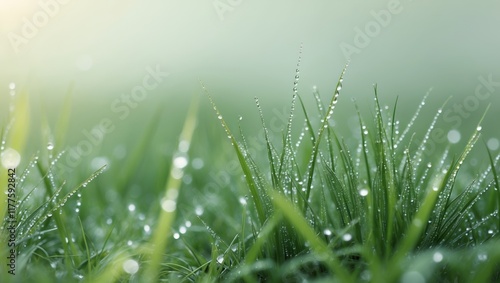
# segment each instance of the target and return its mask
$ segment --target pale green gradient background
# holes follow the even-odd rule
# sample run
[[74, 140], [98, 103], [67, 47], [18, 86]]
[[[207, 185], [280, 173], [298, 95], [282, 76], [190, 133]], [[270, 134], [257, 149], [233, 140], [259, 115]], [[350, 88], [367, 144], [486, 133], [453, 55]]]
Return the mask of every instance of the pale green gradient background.
[[[224, 14], [224, 21], [219, 17], [211, 0], [163, 1], [158, 0], [92, 1], [73, 0], [60, 7], [60, 11], [16, 54], [7, 37], [8, 32], [20, 34], [23, 17], [31, 18], [36, 11], [40, 10], [36, 1], [1, 0], [0, 68], [1, 104], [6, 104], [8, 82], [16, 82], [18, 89], [27, 89], [35, 102], [41, 100], [50, 106], [58, 107], [70, 84], [75, 83], [76, 115], [83, 115], [85, 107], [103, 106], [102, 111], [109, 111], [109, 105], [123, 92], [127, 92], [142, 80], [147, 66], [159, 65], [170, 74], [169, 78], [140, 105], [140, 109], [156, 106], [157, 102], [184, 105], [178, 109], [185, 110], [189, 97], [200, 93], [200, 79], [218, 100], [230, 103], [235, 112], [253, 107], [253, 96], [259, 96], [264, 103], [281, 105], [288, 102], [292, 92], [296, 61], [301, 43], [303, 47], [299, 92], [307, 96], [314, 84], [326, 95], [330, 93], [346, 60], [340, 48], [342, 42], [353, 44], [355, 26], [363, 29], [373, 18], [370, 12], [385, 9], [389, 1], [258, 1], [244, 0], [231, 11]], [[430, 87], [435, 87], [430, 101], [441, 101], [453, 94], [451, 105], [462, 101], [465, 96], [472, 95], [478, 82], [477, 77], [490, 74], [500, 82], [500, 16], [500, 2], [491, 0], [475, 1], [447, 1], [401, 0], [402, 12], [392, 16], [390, 24], [381, 31], [361, 53], [353, 55], [345, 81], [343, 94], [362, 101], [373, 95], [372, 84], [378, 83], [381, 96], [390, 104], [398, 94], [402, 106], [414, 106]], [[498, 109], [500, 88], [486, 101], [482, 101], [474, 116], [479, 117], [488, 103], [493, 103], [493, 109]], [[93, 66], [87, 71], [79, 69], [78, 65], [90, 58]], [[25, 8], [13, 13], [8, 6], [24, 4]], [[488, 117], [497, 116], [494, 110]], [[350, 100], [343, 97], [345, 105]]]

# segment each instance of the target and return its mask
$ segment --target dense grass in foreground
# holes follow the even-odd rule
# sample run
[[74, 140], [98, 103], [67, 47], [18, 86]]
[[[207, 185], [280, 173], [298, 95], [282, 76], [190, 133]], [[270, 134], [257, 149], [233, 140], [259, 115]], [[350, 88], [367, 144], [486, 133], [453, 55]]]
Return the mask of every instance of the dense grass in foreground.
[[[16, 245], [18, 250], [15, 276], [9, 275], [6, 263], [0, 266], [3, 282], [305, 282], [497, 282], [500, 278], [500, 243], [498, 239], [500, 196], [497, 164], [500, 158], [489, 152], [481, 141], [481, 118], [461, 152], [449, 144], [444, 148], [429, 148], [429, 141], [444, 107], [434, 109], [435, 114], [429, 124], [418, 125], [421, 110], [429, 107], [423, 99], [410, 122], [399, 122], [397, 101], [392, 107], [382, 107], [376, 88], [373, 111], [367, 115], [358, 110], [359, 130], [355, 136], [341, 132], [333, 117], [342, 87], [344, 70], [331, 97], [326, 103], [315, 90], [315, 105], [311, 105], [294, 90], [288, 121], [281, 131], [271, 131], [258, 99], [256, 103], [262, 126], [262, 138], [256, 146], [241, 126], [230, 127], [207, 90], [203, 87], [217, 116], [206, 123], [213, 126], [195, 128], [199, 101], [194, 102], [188, 114], [175, 149], [171, 154], [161, 155], [150, 144], [160, 128], [157, 115], [123, 158], [120, 154], [102, 153], [91, 160], [92, 170], [68, 170], [62, 165], [66, 152], [61, 150], [67, 125], [57, 124], [54, 135], [47, 122], [42, 124], [47, 142], [56, 146], [45, 147], [17, 169]], [[9, 148], [20, 149], [27, 140], [26, 125], [5, 123], [2, 133], [3, 153]], [[238, 174], [216, 175], [214, 184], [213, 168], [227, 168], [223, 147], [217, 146], [221, 139], [213, 139], [214, 132], [231, 146], [240, 169], [229, 170]], [[10, 255], [7, 246], [9, 218], [6, 214], [2, 232], [1, 259]], [[489, 158], [483, 165], [471, 166], [467, 159], [483, 150]], [[19, 98], [14, 115], [27, 115], [27, 101]], [[3, 188], [7, 181], [7, 171], [3, 167], [0, 178]], [[155, 155], [155, 163], [143, 163], [141, 157]], [[217, 119], [222, 123], [222, 131], [213, 130]], [[2, 194], [1, 202], [6, 203], [7, 196]]]

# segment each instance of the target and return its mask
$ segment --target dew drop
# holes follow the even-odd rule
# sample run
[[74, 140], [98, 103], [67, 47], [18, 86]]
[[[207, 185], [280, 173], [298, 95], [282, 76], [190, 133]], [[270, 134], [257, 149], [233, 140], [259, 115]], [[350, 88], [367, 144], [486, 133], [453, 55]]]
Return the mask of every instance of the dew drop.
[[441, 262], [443, 259], [444, 258], [442, 253], [438, 252], [435, 252], [433, 255], [433, 261], [437, 263]]
[[342, 238], [343, 240], [347, 242], [352, 240], [352, 235], [348, 233], [347, 233], [343, 235]]
[[478, 260], [482, 261], [486, 261], [488, 259], [488, 255], [485, 253], [481, 253], [477, 255], [478, 259]]
[[247, 201], [245, 197], [240, 197], [239, 200], [240, 204], [243, 205], [247, 205]]
[[131, 213], [132, 212], [135, 211], [136, 207], [134, 204], [129, 204], [128, 209]]
[[364, 197], [368, 195], [369, 192], [368, 189], [363, 189], [359, 190], [359, 192], [360, 196]]
[[197, 206], [195, 209], [195, 213], [198, 217], [199, 216], [203, 215], [204, 211], [204, 208], [201, 206]]
[[455, 130], [450, 130], [447, 135], [448, 141], [453, 144], [454, 144], [458, 143], [461, 139], [461, 133], [459, 131]]
[[499, 149], [500, 147], [500, 141], [496, 138], [490, 138], [487, 142], [487, 146], [490, 150], [495, 151]]
[[6, 148], [2, 153], [0, 157], [2, 165], [4, 168], [9, 169], [16, 168], [20, 163], [21, 159], [21, 155], [15, 150], [11, 148]]
[[482, 129], [481, 125], [480, 127], [479, 125], [476, 129], [477, 131], [481, 131]]
[[176, 209], [176, 202], [174, 200], [168, 199], [164, 199], [161, 204], [162, 209], [166, 211], [167, 212], [174, 212]]
[[17, 85], [13, 82], [9, 83], [9, 89], [11, 90], [15, 90], [16, 86]]
[[332, 231], [328, 229], [325, 229], [323, 232], [324, 235], [327, 236], [331, 236], [332, 235]]
[[177, 156], [179, 157], [175, 157], [173, 162], [174, 166], [181, 169], [186, 167], [188, 163], [188, 159], [184, 156]]
[[180, 234], [178, 233], [174, 233], [173, 236], [174, 239], [179, 239], [180, 238]]
[[194, 169], [198, 170], [204, 167], [204, 161], [200, 158], [195, 158], [193, 159], [191, 164]]
[[47, 148], [49, 151], [54, 149], [54, 144], [49, 142], [47, 145]]
[[152, 230], [151, 229], [149, 225], [144, 225], [144, 227], [143, 228], [146, 233], [148, 233]]
[[220, 265], [221, 264], [224, 262], [224, 257], [225, 256], [221, 255], [217, 257], [217, 261]]
[[127, 273], [132, 275], [136, 273], [139, 269], [139, 265], [137, 261], [130, 259], [124, 262], [122, 266], [124, 271]]

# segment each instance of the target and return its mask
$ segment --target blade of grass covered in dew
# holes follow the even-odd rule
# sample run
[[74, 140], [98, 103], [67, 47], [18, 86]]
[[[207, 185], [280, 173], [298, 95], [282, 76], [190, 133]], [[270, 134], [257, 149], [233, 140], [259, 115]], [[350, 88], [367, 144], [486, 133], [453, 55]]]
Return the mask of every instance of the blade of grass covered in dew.
[[[5, 149], [10, 148], [16, 151], [22, 156], [25, 145], [29, 135], [30, 117], [28, 92], [24, 91], [17, 95], [16, 95], [14, 103], [14, 112], [12, 118], [12, 123], [7, 137], [2, 136], [2, 142], [5, 141]], [[3, 193], [7, 191], [7, 183], [8, 179], [7, 172], [9, 171], [0, 164], [0, 184], [2, 192], [0, 194], [0, 219], [4, 220], [5, 214], [7, 210], [7, 194]], [[8, 168], [12, 170], [16, 168]]]
[[[500, 212], [500, 184], [497, 171], [493, 157], [489, 148], [485, 145], [488, 155], [489, 159], [494, 182], [494, 192], [496, 192], [496, 196], [493, 197], [490, 203], [496, 203], [496, 210]], [[498, 218], [498, 227], [500, 227], [500, 215], [496, 218]], [[492, 207], [491, 204], [490, 207]]]
[[482, 127], [480, 126], [485, 117], [490, 105], [489, 105], [485, 111], [483, 115], [479, 121], [477, 126], [473, 134], [466, 145], [463, 152], [460, 155], [458, 159], [451, 169], [453, 172], [442, 192], [440, 191], [441, 196], [437, 204], [434, 223], [430, 238], [431, 242], [438, 236], [443, 225], [448, 207], [454, 185], [455, 180], [459, 170], [461, 169], [462, 165], [476, 143], [478, 141]]
[[[395, 147], [395, 141], [396, 135], [395, 137], [396, 116], [397, 108], [399, 97], [400, 96], [397, 96], [395, 101], [392, 115], [391, 126], [391, 136], [390, 134], [391, 140], [391, 148], [392, 152], [395, 153], [395, 150], [398, 147]], [[394, 173], [392, 174], [396, 175], [396, 168], [394, 165]], [[394, 158], [394, 155], [396, 154], [393, 154], [393, 158]], [[393, 159], [393, 162], [395, 165], [394, 161]]]
[[[314, 129], [311, 123], [306, 110], [305, 105], [300, 95], [297, 95], [298, 98], [303, 112], [308, 129], [308, 131], [311, 137], [312, 144], [314, 145], [315, 143], [315, 138], [316, 140], [315, 134], [313, 129]], [[325, 115], [322, 113], [320, 113], [320, 115]]]
[[169, 175], [166, 182], [164, 195], [161, 201], [161, 207], [160, 214], [157, 221], [157, 225], [154, 229], [153, 235], [148, 250], [149, 263], [146, 268], [144, 275], [145, 282], [157, 282], [159, 271], [163, 255], [167, 246], [167, 241], [175, 215], [177, 203], [177, 199], [182, 182], [183, 169], [176, 166], [175, 162], [176, 154], [187, 154], [196, 125], [199, 97], [194, 97], [187, 114], [182, 131], [180, 135], [178, 149], [172, 160]]
[[[93, 173], [84, 181], [67, 193], [64, 197], [60, 198], [55, 197], [59, 194], [57, 193], [54, 194], [49, 201], [58, 200], [55, 206], [50, 209], [45, 213], [44, 213], [33, 222], [33, 224], [30, 224], [29, 228], [26, 232], [28, 235], [37, 225], [42, 223], [54, 214], [58, 210], [62, 208], [69, 199], [71, 197], [81, 189], [87, 185], [104, 171], [107, 165], [104, 165]], [[64, 182], [58, 190], [60, 192], [64, 184]]]
[[266, 126], [264, 119], [264, 117], [259, 101], [257, 97], [255, 97], [255, 102], [258, 109], [263, 129], [264, 129], [264, 133], [267, 149], [267, 153], [268, 159], [270, 166], [270, 170], [273, 188], [277, 188], [279, 183], [277, 173], [276, 171], [274, 158], [271, 144], [267, 127]]
[[275, 211], [270, 218], [268, 218], [266, 222], [262, 227], [258, 233], [257, 237], [255, 237], [255, 241], [246, 254], [244, 261], [244, 265], [250, 265], [254, 263], [262, 252], [262, 247], [269, 241], [269, 237], [271, 237], [272, 233], [275, 229], [280, 223], [283, 218], [281, 213]]
[[144, 156], [144, 152], [147, 152], [148, 147], [150, 147], [152, 138], [156, 132], [160, 119], [163, 110], [160, 105], [153, 115], [150, 123], [147, 124], [149, 125], [146, 129], [140, 140], [132, 151], [130, 155], [123, 167], [122, 173], [120, 178], [118, 178], [118, 190], [123, 191], [125, 187], [135, 175], [134, 172], [140, 164], [140, 162]]
[[[428, 220], [433, 212], [438, 201], [440, 193], [444, 190], [447, 185], [448, 181], [452, 174], [453, 165], [451, 165], [444, 176], [437, 176], [434, 181], [435, 187], [431, 188], [428, 188], [428, 192], [411, 223], [405, 232], [405, 236], [401, 242], [396, 248], [395, 252], [390, 259], [388, 266], [394, 267], [398, 267], [404, 258], [406, 256], [415, 248], [422, 234], [425, 230], [427, 226]], [[398, 277], [401, 270], [395, 268], [390, 274], [389, 280], [386, 282], [392, 282]]]
[[[456, 162], [452, 162], [445, 175], [439, 180], [439, 176], [436, 178], [428, 192], [409, 227], [405, 237], [391, 260], [394, 264], [398, 262], [406, 255], [415, 248], [423, 232], [426, 229], [428, 220], [434, 215], [436, 219], [432, 222], [437, 224], [432, 225], [435, 227], [441, 227], [444, 217], [455, 178], [463, 162], [470, 152], [473, 146], [479, 138], [480, 125], [482, 122], [488, 109], [487, 109], [480, 121], [474, 133], [470, 139], [460, 157]], [[431, 245], [440, 232], [440, 228], [436, 228], [429, 231], [431, 235], [426, 237], [426, 246]]]
[[[360, 125], [361, 137], [362, 146], [363, 154], [367, 177], [367, 188], [371, 194], [372, 190], [372, 186], [371, 167], [369, 163], [368, 155], [368, 151], [365, 130], [366, 128], [365, 123], [364, 123], [358, 106], [356, 102], [355, 100], [354, 103]], [[367, 135], [369, 131], [366, 131]]]
[[[52, 132], [47, 119], [46, 110], [43, 104], [41, 104], [41, 117], [40, 121], [41, 125], [42, 138], [45, 142], [46, 145], [51, 144], [52, 148], [47, 147], [48, 153], [48, 169], [40, 161], [36, 164], [41, 176], [44, 176], [42, 180], [48, 196], [50, 197], [54, 196], [54, 191], [57, 190], [52, 170], [54, 166], [52, 153], [54, 140], [53, 139]], [[64, 224], [66, 222], [64, 214], [56, 213], [53, 216], [61, 242], [63, 245], [66, 269], [71, 270], [72, 266], [76, 266], [80, 265], [79, 258], [69, 256], [74, 255], [79, 253], [73, 241], [65, 241], [69, 239], [68, 232]]]
[[66, 93], [64, 100], [63, 105], [61, 109], [55, 129], [56, 133], [54, 144], [54, 150], [61, 151], [66, 141], [68, 134], [69, 123], [71, 114], [72, 100], [74, 89], [74, 83], [71, 83]]
[[[87, 239], [83, 225], [79, 216], [78, 217], [81, 232], [82, 234], [82, 238], [83, 240], [86, 253], [87, 260], [89, 263], [91, 259], [89, 247], [87, 243]], [[87, 267], [88, 274], [91, 274], [92, 268], [91, 264], [88, 264]]]
[[98, 263], [102, 261], [105, 257], [109, 255], [109, 251], [105, 250], [107, 244], [114, 229], [116, 225], [116, 222], [111, 228], [107, 235], [100, 251], [92, 256], [87, 260], [82, 261], [80, 265], [76, 268], [79, 270], [83, 270], [81, 269], [87, 268], [87, 265], [97, 266]]
[[[79, 264], [72, 262], [73, 258], [69, 256], [72, 254], [76, 254], [75, 247], [72, 243], [66, 242], [67, 234], [64, 223], [65, 221], [65, 215], [59, 213], [51, 214], [55, 222], [57, 228], [57, 232], [59, 236], [59, 239], [63, 246], [64, 252], [65, 261], [64, 262], [68, 271], [71, 265], [77, 266]], [[59, 190], [55, 188], [49, 179], [49, 173], [39, 161], [37, 167], [39, 171], [41, 176], [47, 176], [43, 178], [43, 183], [47, 193], [47, 196], [56, 200], [56, 194], [53, 192], [62, 190], [63, 186], [62, 184]], [[53, 203], [52, 207], [47, 207], [46, 214], [44, 215], [48, 215], [50, 210], [51, 210], [57, 206]], [[41, 225], [44, 222], [40, 222]], [[42, 219], [44, 217], [41, 215]]]
[[411, 129], [419, 115], [422, 109], [426, 102], [426, 100], [430, 94], [430, 92], [434, 89], [431, 87], [427, 92], [419, 105], [415, 113], [412, 117], [410, 121], [405, 129], [399, 137], [397, 141], [396, 142], [396, 146], [398, 146], [404, 139], [408, 133]]
[[310, 198], [311, 187], [312, 185], [316, 162], [317, 156], [319, 151], [319, 147], [325, 128], [327, 128], [330, 119], [334, 109], [337, 103], [339, 94], [341, 89], [344, 76], [348, 66], [348, 64], [346, 64], [340, 76], [335, 89], [334, 94], [330, 102], [327, 110], [325, 115], [323, 119], [318, 133], [317, 138], [314, 144], [309, 163], [309, 169], [307, 173], [307, 188], [306, 186], [305, 204], [303, 210], [304, 215], [306, 213], [307, 205]]
[[288, 201], [285, 197], [278, 193], [273, 191], [268, 191], [272, 197], [273, 203], [278, 211], [280, 211], [283, 215], [303, 238], [308, 242], [311, 248], [316, 254], [322, 258], [334, 274], [338, 277], [338, 281], [343, 282], [354, 282], [354, 279], [350, 276], [350, 272], [345, 268], [342, 265], [335, 256], [326, 243], [319, 238], [314, 230], [309, 226], [308, 222], [299, 211], [297, 211], [293, 204]]
[[260, 224], [262, 226], [266, 219], [266, 212], [263, 205], [259, 190], [253, 178], [252, 171], [236, 140], [232, 134], [227, 124], [223, 118], [210, 94], [204, 85], [201, 82], [202, 87], [210, 102], [228, 137], [231, 141], [233, 147], [236, 153], [241, 167], [243, 172], [253, 200], [256, 209]]
[[[327, 130], [327, 144], [330, 161], [330, 165], [335, 171], [335, 163], [334, 152], [332, 142], [332, 134], [333, 132], [332, 127], [328, 127]], [[323, 105], [319, 91], [315, 88], [313, 90], [313, 94], [316, 102], [317, 110], [320, 118], [320, 120], [323, 115], [325, 115], [324, 110], [324, 105]], [[302, 108], [306, 117], [306, 122], [308, 126], [310, 135], [311, 137], [312, 145], [314, 146], [316, 139], [314, 135], [314, 131], [311, 124], [306, 112], [306, 111], [303, 103], [301, 99]]]
[[374, 147], [379, 155], [376, 154], [378, 171], [380, 171], [381, 183], [382, 188], [379, 192], [383, 193], [385, 208], [385, 216], [382, 221], [386, 223], [385, 239], [386, 243], [384, 252], [385, 256], [389, 255], [392, 248], [392, 239], [394, 235], [393, 231], [394, 227], [395, 208], [397, 200], [397, 195], [395, 185], [394, 183], [395, 177], [393, 169], [394, 165], [391, 161], [392, 155], [387, 144], [389, 140], [387, 134], [382, 115], [382, 111], [380, 106], [380, 102], [378, 96], [377, 85], [374, 85], [376, 118], [377, 137], [375, 138], [378, 143], [378, 148], [376, 144]]

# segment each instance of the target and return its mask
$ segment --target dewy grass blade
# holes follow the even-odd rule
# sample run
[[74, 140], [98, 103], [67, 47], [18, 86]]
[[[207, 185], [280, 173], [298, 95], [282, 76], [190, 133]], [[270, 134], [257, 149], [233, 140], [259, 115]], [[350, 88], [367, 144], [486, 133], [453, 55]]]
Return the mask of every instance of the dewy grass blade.
[[344, 268], [332, 252], [326, 243], [321, 240], [313, 229], [309, 225], [307, 221], [295, 207], [283, 196], [279, 193], [270, 191], [274, 205], [293, 226], [296, 231], [308, 242], [314, 252], [319, 256], [325, 260], [328, 265], [341, 282], [353, 282], [348, 270]]
[[[314, 144], [312, 153], [309, 161], [306, 184], [307, 184], [306, 189], [305, 201], [307, 205], [308, 200], [309, 202], [311, 189], [312, 187], [313, 177], [315, 170], [316, 161], [319, 150], [320, 143], [324, 132], [327, 127], [332, 114], [337, 103], [339, 94], [342, 87], [344, 76], [348, 66], [347, 63], [340, 76], [335, 89], [334, 94], [330, 102], [326, 113], [323, 119], [318, 133], [317, 138]], [[307, 206], [306, 204], [304, 207], [304, 213], [306, 212]]]
[[216, 114], [222, 125], [222, 126], [231, 142], [234, 149], [236, 153], [241, 167], [245, 176], [245, 179], [249, 188], [253, 201], [255, 205], [260, 223], [262, 226], [266, 219], [266, 214], [260, 194], [259, 189], [253, 177], [253, 173], [247, 160], [241, 150], [237, 142], [226, 123], [218, 109], [213, 99], [203, 84], [202, 83], [202, 87], [209, 99], [212, 106], [216, 113]]
[[161, 209], [157, 224], [154, 231], [148, 251], [149, 263], [144, 274], [145, 282], [157, 282], [158, 278], [161, 261], [167, 245], [167, 234], [168, 236], [174, 219], [177, 206], [177, 199], [182, 182], [183, 170], [183, 166], [179, 167], [176, 162], [176, 158], [183, 158], [187, 159], [187, 155], [196, 124], [197, 112], [198, 108], [199, 98], [195, 97], [188, 112], [179, 140], [178, 150], [172, 159], [170, 173], [165, 186], [165, 193], [161, 201]]
[[[493, 175], [494, 183], [494, 187], [496, 194], [496, 210], [500, 212], [500, 184], [497, 171], [493, 157], [490, 150], [486, 146], [490, 163], [492, 175]], [[498, 227], [500, 227], [500, 216], [498, 216]]]

